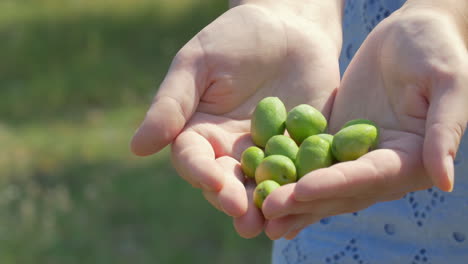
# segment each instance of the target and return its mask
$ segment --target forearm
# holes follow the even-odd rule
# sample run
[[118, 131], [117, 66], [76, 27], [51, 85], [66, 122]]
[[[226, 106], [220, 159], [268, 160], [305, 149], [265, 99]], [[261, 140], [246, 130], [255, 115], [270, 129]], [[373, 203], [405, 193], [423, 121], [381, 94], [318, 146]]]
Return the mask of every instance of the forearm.
[[415, 12], [419, 12], [423, 9], [434, 12], [439, 13], [453, 20], [459, 31], [463, 36], [464, 41], [468, 44], [468, 1], [464, 0], [408, 0], [404, 7], [402, 8], [404, 11]]

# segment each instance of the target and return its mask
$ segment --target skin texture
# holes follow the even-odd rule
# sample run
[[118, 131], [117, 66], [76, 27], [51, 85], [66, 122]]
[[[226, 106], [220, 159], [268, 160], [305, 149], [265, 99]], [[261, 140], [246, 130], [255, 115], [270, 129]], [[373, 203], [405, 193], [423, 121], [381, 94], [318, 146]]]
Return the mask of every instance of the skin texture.
[[299, 149], [299, 148], [295, 142], [290, 138], [286, 136], [282, 135], [278, 135], [271, 138], [270, 139], [267, 143], [265, 148], [265, 152], [267, 156], [272, 155], [282, 155], [287, 157], [293, 161], [295, 161], [297, 153]]
[[255, 178], [257, 185], [266, 180], [272, 180], [282, 185], [294, 182], [297, 180], [296, 168], [292, 160], [284, 156], [280, 155], [273, 155], [265, 158], [259, 165], [255, 173]]
[[253, 179], [255, 179], [255, 171], [258, 166], [264, 158], [265, 154], [262, 149], [259, 148], [254, 146], [252, 146], [248, 148], [242, 153], [241, 160], [241, 167], [243, 172], [246, 177]]
[[361, 124], [355, 124], [353, 125], [346, 126], [337, 133], [335, 134], [334, 139], [332, 143], [332, 151], [333, 155], [337, 160], [342, 162], [347, 161], [355, 160], [367, 153], [376, 145], [378, 144], [378, 131], [375, 125]]
[[468, 63], [466, 42], [453, 20], [452, 16], [434, 9], [411, 9], [409, 5], [380, 23], [365, 41], [347, 70], [336, 98], [330, 123], [331, 132], [337, 131], [348, 120], [361, 117], [376, 121], [381, 129], [381, 143], [379, 149], [368, 153], [355, 161], [341, 163], [308, 174], [295, 184], [276, 191], [266, 199], [263, 207], [265, 216], [269, 219], [266, 234], [273, 239], [285, 236], [291, 238], [297, 231], [324, 217], [361, 210], [379, 202], [399, 199], [408, 192], [425, 189], [434, 185], [445, 191], [452, 190], [454, 173], [453, 160], [468, 120], [468, 109], [466, 104], [468, 76], [466, 71]]
[[327, 121], [325, 117], [318, 110], [311, 106], [306, 104], [302, 104], [293, 108], [287, 115], [286, 126], [289, 134], [297, 143], [299, 145], [308, 137], [314, 135], [322, 133], [326, 130], [327, 126]]
[[255, 144], [260, 147], [265, 147], [269, 139], [276, 135], [283, 135], [285, 130], [285, 123], [287, 114], [286, 109], [284, 105], [281, 100], [277, 97], [266, 97], [259, 102], [256, 107], [253, 113], [251, 121], [251, 133], [252, 139]]
[[131, 148], [136, 155], [142, 156], [151, 155], [171, 143], [171, 155], [174, 166], [180, 176], [196, 188], [200, 188], [205, 198], [216, 208], [233, 217], [235, 229], [243, 237], [250, 238], [259, 235], [264, 226], [264, 218], [252, 200], [254, 184], [244, 178], [239, 161], [244, 150], [253, 144], [250, 135], [250, 120], [255, 107], [262, 98], [272, 95], [280, 98], [288, 109], [303, 103], [312, 105], [328, 117], [330, 112], [334, 93], [340, 82], [338, 59], [341, 49], [341, 8], [333, 1], [308, 1], [305, 6], [298, 1], [290, 4], [271, 0], [271, 6], [262, 1], [235, 7], [226, 12], [201, 31], [178, 52], [148, 111], [144, 120], [132, 139]]

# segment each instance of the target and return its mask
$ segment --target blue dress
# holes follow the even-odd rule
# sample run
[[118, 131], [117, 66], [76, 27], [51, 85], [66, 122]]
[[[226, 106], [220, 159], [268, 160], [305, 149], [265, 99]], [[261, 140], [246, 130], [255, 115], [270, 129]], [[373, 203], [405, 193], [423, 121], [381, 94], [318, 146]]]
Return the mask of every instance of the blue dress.
[[[434, 188], [407, 194], [404, 198], [394, 201], [376, 204], [367, 209], [355, 213], [336, 216], [324, 219], [302, 231], [296, 238], [290, 241], [281, 239], [274, 242], [272, 259], [274, 264], [314, 264], [318, 263], [329, 264], [421, 264], [425, 263], [462, 264], [468, 263], [468, 138], [465, 133], [455, 161], [455, 190], [451, 193], [446, 193]], [[341, 72], [343, 73], [355, 53], [368, 34], [380, 21], [388, 16], [405, 2], [404, 0], [347, 0], [344, 19], [344, 40], [342, 54], [340, 60]]]

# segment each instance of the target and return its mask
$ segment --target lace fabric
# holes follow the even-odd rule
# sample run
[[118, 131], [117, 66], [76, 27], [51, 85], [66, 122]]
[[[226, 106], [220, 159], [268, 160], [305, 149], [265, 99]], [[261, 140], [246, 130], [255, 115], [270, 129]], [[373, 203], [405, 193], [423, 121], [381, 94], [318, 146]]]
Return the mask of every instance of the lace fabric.
[[377, 24], [403, 5], [406, 0], [346, 0], [343, 22], [343, 43], [342, 52], [340, 58], [340, 67], [342, 76], [354, 55], [367, 36]]
[[[274, 242], [273, 251], [273, 264], [313, 264], [317, 263], [332, 264], [385, 264], [406, 263], [410, 264], [437, 263], [463, 264], [468, 262], [468, 136], [464, 135], [455, 162], [456, 185], [453, 193], [444, 193], [435, 188], [411, 193], [399, 200], [376, 204], [367, 209], [355, 213], [336, 216], [324, 219], [302, 231], [296, 238], [290, 241], [281, 239]], [[343, 24], [344, 28], [344, 40], [340, 63], [342, 74], [357, 50], [371, 30], [382, 20], [404, 4], [405, 0], [347, 0]]]

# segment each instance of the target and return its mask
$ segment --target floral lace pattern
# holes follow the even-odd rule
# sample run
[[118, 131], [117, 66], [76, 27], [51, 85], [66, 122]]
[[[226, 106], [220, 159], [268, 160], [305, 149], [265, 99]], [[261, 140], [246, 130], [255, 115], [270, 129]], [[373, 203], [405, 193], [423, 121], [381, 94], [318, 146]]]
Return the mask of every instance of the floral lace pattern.
[[342, 53], [340, 59], [340, 65], [342, 74], [358, 49], [367, 36], [378, 23], [387, 17], [394, 11], [401, 7], [406, 0], [347, 0], [344, 13], [343, 26], [343, 41]]
[[[290, 241], [281, 239], [274, 242], [273, 255], [273, 264], [374, 264], [392, 264], [396, 263], [413, 264], [445, 263], [458, 264], [468, 263], [468, 137], [465, 133], [455, 160], [456, 185], [453, 193], [444, 193], [435, 188], [410, 193], [400, 200], [376, 204], [365, 210], [359, 212], [326, 218], [302, 231], [296, 238]], [[344, 23], [344, 40], [340, 63], [342, 74], [357, 50], [368, 34], [375, 26], [403, 4], [405, 0], [346, 0]]]

